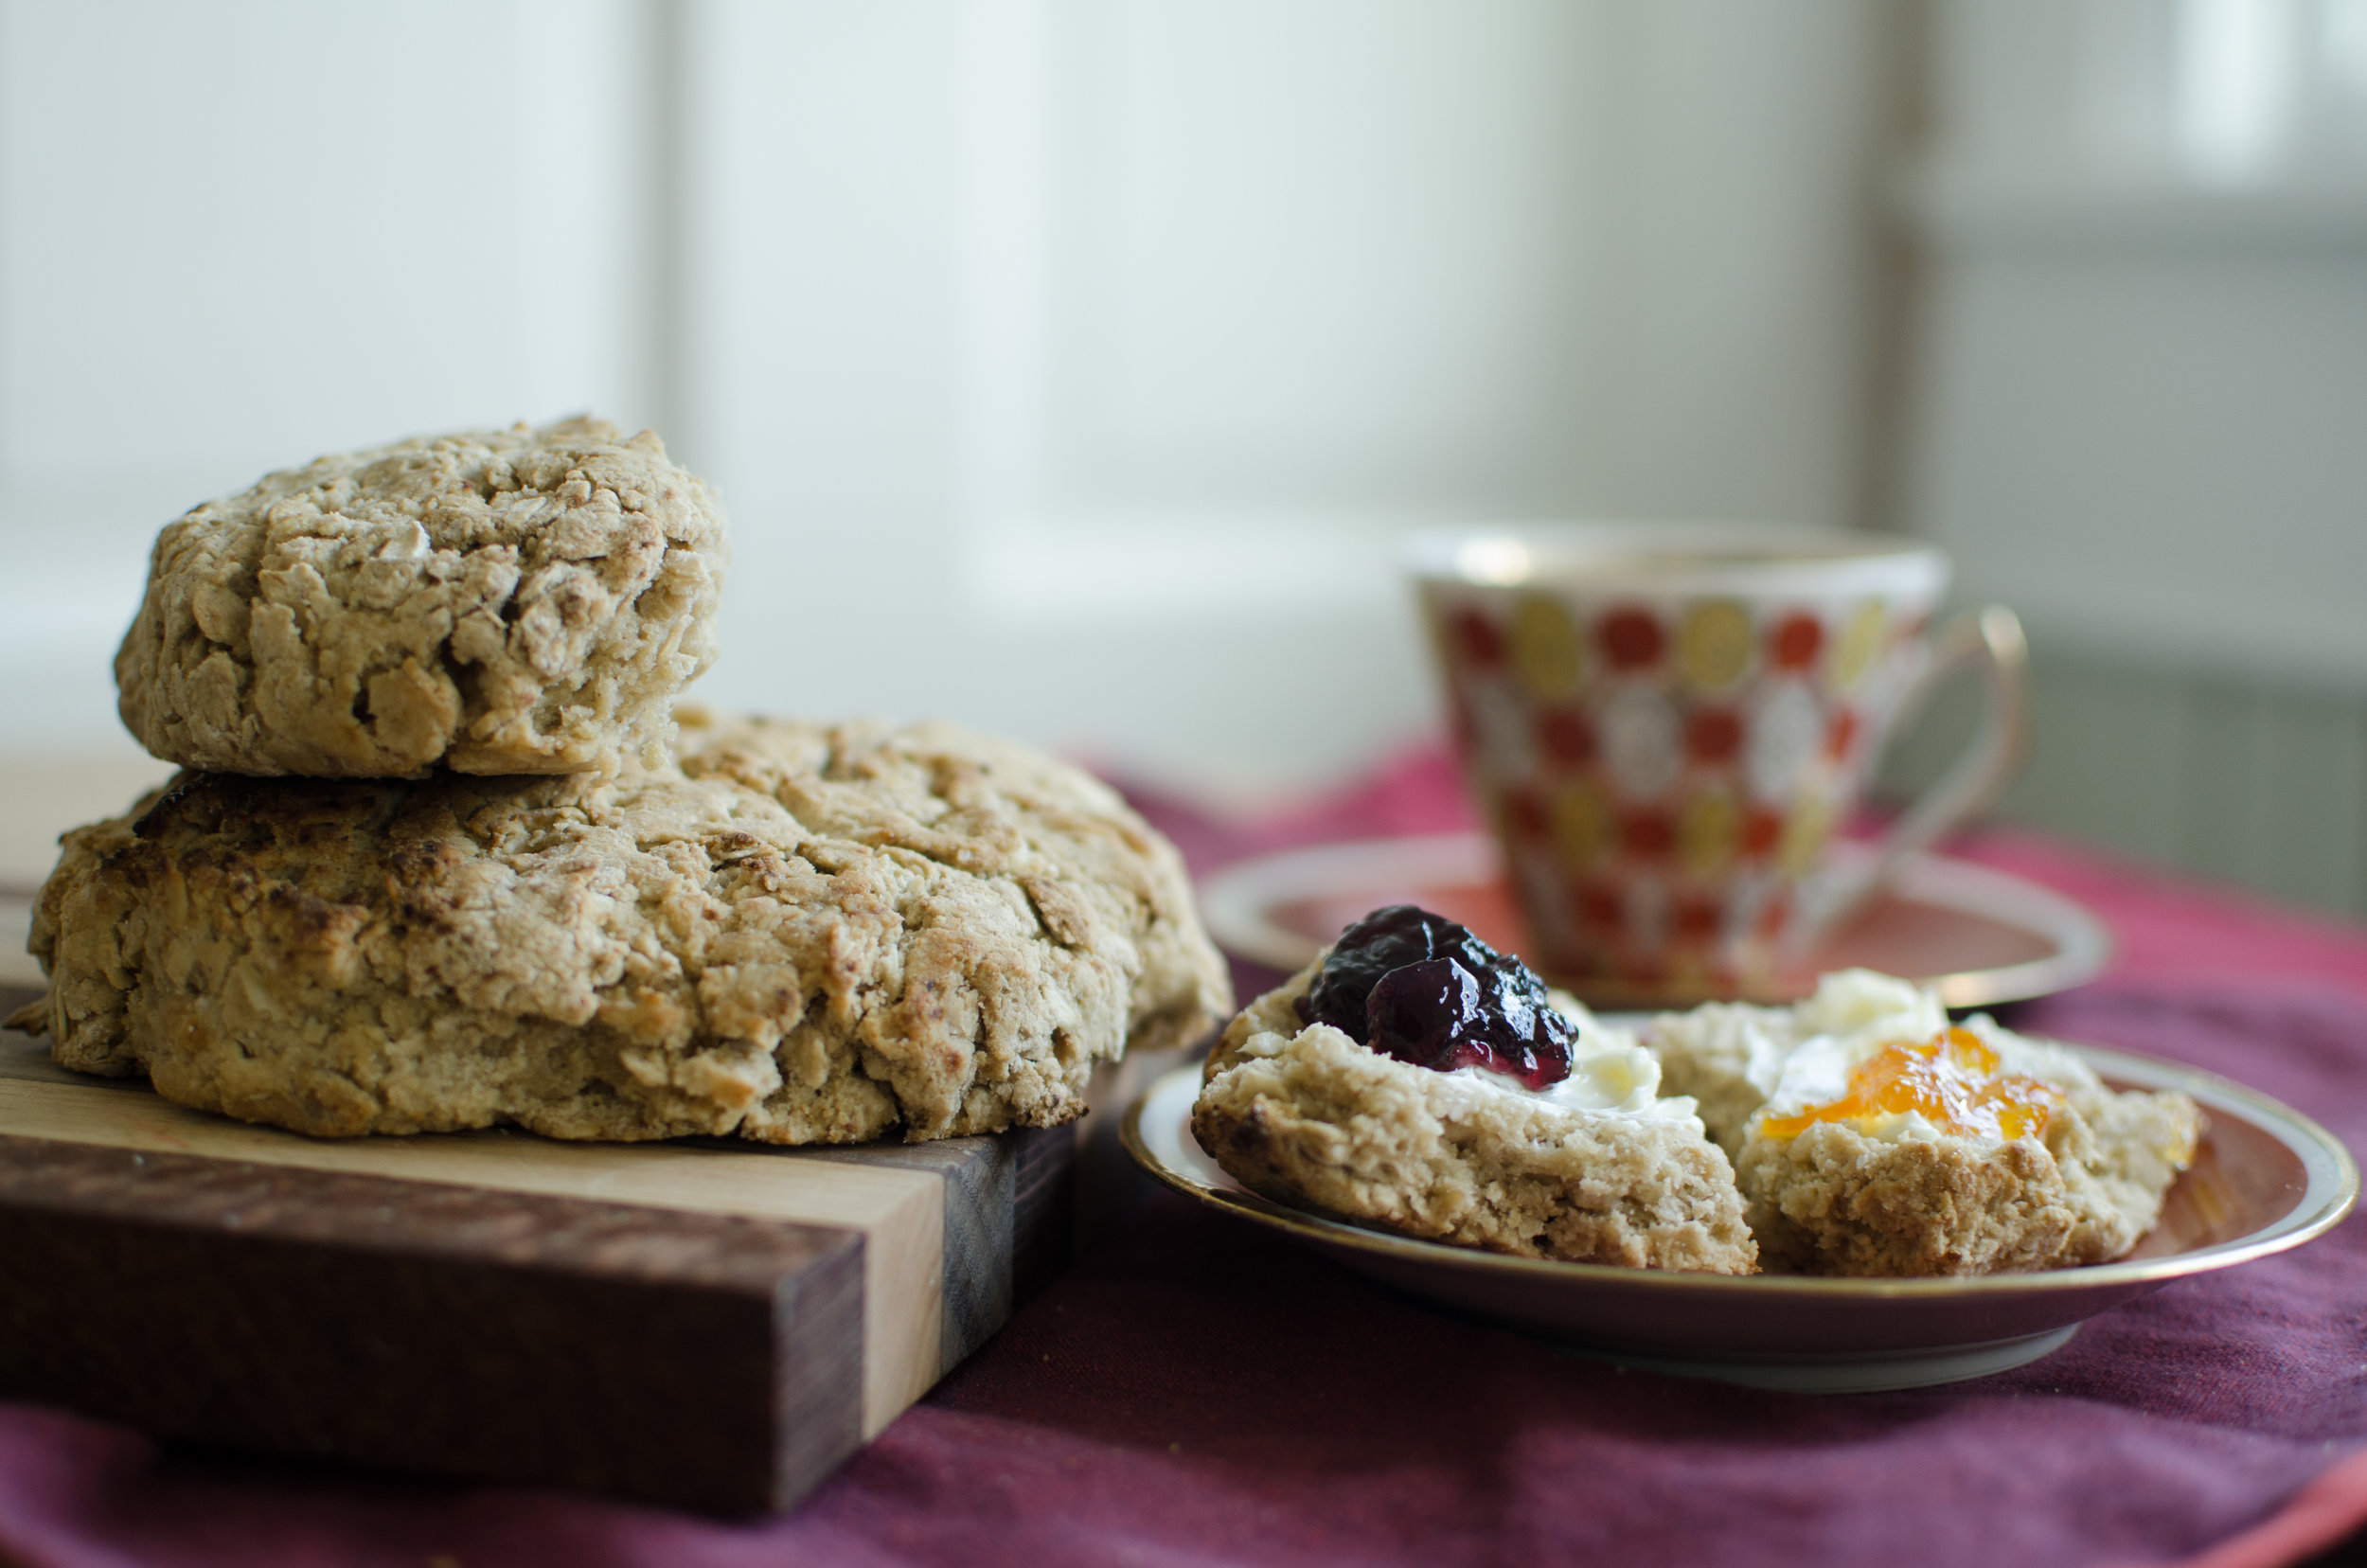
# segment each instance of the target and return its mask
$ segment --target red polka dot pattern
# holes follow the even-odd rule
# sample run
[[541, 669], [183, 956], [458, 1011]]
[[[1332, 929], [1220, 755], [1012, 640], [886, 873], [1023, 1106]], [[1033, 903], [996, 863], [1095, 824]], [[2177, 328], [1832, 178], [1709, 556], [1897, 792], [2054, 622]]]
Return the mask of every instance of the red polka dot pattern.
[[1504, 660], [1506, 643], [1504, 634], [1491, 618], [1475, 609], [1467, 609], [1457, 613], [1450, 622], [1450, 635], [1463, 660], [1481, 670], [1501, 668]]
[[[1575, 687], [1544, 682], [1516, 650], [1514, 605], [1537, 617], [1537, 594], [1473, 589], [1437, 603], [1451, 722], [1475, 783], [1529, 870], [1514, 885], [1549, 905], [1529, 911], [1540, 952], [1528, 955], [1551, 972], [1637, 980], [1671, 971], [1729, 980], [1763, 971], [1792, 920], [1801, 850], [1788, 843], [1786, 824], [1818, 803], [1853, 800], [1895, 687], [1860, 673], [1845, 703], [1825, 668], [1840, 629], [1863, 611], [1863, 599], [1752, 607], [1745, 635], [1759, 652], [1714, 682], [1678, 637], [1707, 601], [1549, 601], [1591, 656], [1577, 663]], [[1893, 609], [1873, 668], [1894, 668], [1917, 607]], [[1716, 606], [1732, 618], [1740, 600]]]
[[1763, 857], [1771, 853], [1780, 838], [1782, 819], [1771, 811], [1753, 809], [1746, 817], [1741, 837], [1741, 847], [1747, 856]]
[[1824, 634], [1823, 626], [1812, 615], [1795, 614], [1787, 616], [1777, 623], [1771, 641], [1771, 656], [1777, 668], [1791, 671], [1805, 670], [1813, 666], [1824, 644]]
[[1626, 813], [1621, 820], [1621, 839], [1623, 847], [1630, 854], [1646, 859], [1664, 856], [1672, 849], [1675, 839], [1674, 826], [1667, 813], [1654, 810], [1640, 810]]
[[1584, 714], [1573, 708], [1557, 707], [1545, 710], [1539, 719], [1539, 744], [1549, 760], [1567, 766], [1581, 766], [1594, 758], [1596, 746], [1593, 727]]
[[1678, 937], [1690, 942], [1704, 942], [1716, 935], [1721, 924], [1722, 910], [1718, 903], [1709, 899], [1697, 897], [1681, 900], [1677, 906], [1675, 925]]
[[1740, 717], [1729, 708], [1714, 707], [1700, 709], [1689, 715], [1686, 723], [1686, 748], [1691, 758], [1698, 763], [1713, 765], [1731, 761], [1740, 753], [1743, 736], [1743, 725]]
[[1614, 669], [1633, 671], [1649, 667], [1659, 662], [1667, 639], [1660, 621], [1648, 610], [1630, 606], [1613, 610], [1601, 620], [1598, 635], [1604, 657]]
[[1848, 707], [1837, 707], [1828, 718], [1825, 752], [1827, 757], [1836, 762], [1847, 760], [1861, 723], [1858, 714]]
[[1505, 824], [1514, 832], [1527, 838], [1542, 838], [1549, 827], [1549, 816], [1543, 802], [1532, 789], [1516, 788], [1505, 793], [1503, 798]]

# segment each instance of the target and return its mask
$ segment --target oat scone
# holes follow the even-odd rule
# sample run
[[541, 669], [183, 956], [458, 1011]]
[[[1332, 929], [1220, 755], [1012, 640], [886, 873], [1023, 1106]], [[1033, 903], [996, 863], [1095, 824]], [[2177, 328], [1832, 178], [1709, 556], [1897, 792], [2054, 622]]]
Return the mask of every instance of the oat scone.
[[1723, 1274], [1753, 1273], [1755, 1253], [1728, 1162], [1683, 1102], [1656, 1099], [1650, 1058], [1614, 1032], [1584, 1023], [1565, 1091], [1532, 1092], [1502, 1075], [1469, 1067], [1445, 1073], [1381, 1055], [1324, 1021], [1302, 1025], [1298, 1009], [1321, 961], [1256, 1001], [1232, 1023], [1210, 1060], [1191, 1121], [1195, 1137], [1227, 1172], [1262, 1195], [1398, 1234], [1531, 1257]]
[[697, 731], [680, 767], [599, 778], [275, 779], [187, 774], [122, 817], [74, 831], [39, 900], [31, 945], [51, 979], [40, 1018], [61, 1064], [90, 1073], [146, 1076], [169, 1099], [323, 1136], [515, 1125], [558, 1137], [620, 1139], [721, 1133], [783, 1144], [935, 1137], [1061, 1123], [1081, 1114], [1091, 1068], [1127, 1047], [1180, 1044], [1215, 1025], [1230, 1005], [1223, 967], [1198, 924], [1180, 858], [1105, 787], [1053, 759], [946, 726], [882, 728], [762, 722]]
[[671, 700], [716, 657], [712, 625], [724, 564], [723, 522], [703, 484], [670, 461], [653, 432], [624, 438], [606, 421], [579, 418], [542, 427], [453, 434], [320, 459], [196, 508], [160, 530], [144, 601], [116, 658], [119, 715], [135, 739], [158, 757], [193, 768], [262, 775], [421, 777], [432, 765], [479, 775], [614, 772], [625, 757], [655, 761], [670, 733]]
[[1772, 1270], [1861, 1276], [1966, 1275], [2049, 1269], [2107, 1260], [2127, 1251], [2155, 1223], [2170, 1185], [2193, 1157], [2203, 1123], [2193, 1100], [2176, 1093], [2112, 1092], [2069, 1050], [2015, 1035], [1982, 1016], [1954, 1026], [1931, 993], [1889, 977], [1848, 971], [1824, 977], [1815, 997], [1794, 1008], [1707, 1007], [1654, 1020], [1644, 1035], [1671, 1078], [1699, 1085], [1719, 1103], [1764, 1262]]

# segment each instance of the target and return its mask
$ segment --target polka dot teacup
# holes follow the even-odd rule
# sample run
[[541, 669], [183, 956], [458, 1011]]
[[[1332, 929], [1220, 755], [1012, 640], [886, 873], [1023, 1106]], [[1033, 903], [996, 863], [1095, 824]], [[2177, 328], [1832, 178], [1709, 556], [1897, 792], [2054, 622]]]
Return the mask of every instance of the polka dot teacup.
[[[1886, 536], [1744, 526], [1569, 525], [1422, 536], [1412, 553], [1457, 744], [1473, 795], [1494, 822], [1530, 933], [1530, 962], [1599, 996], [1755, 992], [1821, 928], [1859, 900], [1898, 856], [1922, 846], [1986, 802], [2016, 761], [2020, 699], [2018, 629], [2002, 610], [1969, 617], [1930, 641], [1925, 632], [1949, 579], [1946, 557], [1929, 545]], [[1990, 722], [1967, 759], [1903, 819], [1878, 859], [1843, 865], [1829, 849], [1859, 798], [1890, 725], [1942, 667], [1982, 658], [1991, 678]]]

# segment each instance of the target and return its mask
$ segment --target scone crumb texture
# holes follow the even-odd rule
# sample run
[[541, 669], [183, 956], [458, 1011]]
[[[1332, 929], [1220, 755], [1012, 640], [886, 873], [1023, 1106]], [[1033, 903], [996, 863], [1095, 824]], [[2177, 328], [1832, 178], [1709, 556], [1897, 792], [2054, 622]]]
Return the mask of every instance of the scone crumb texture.
[[475, 775], [616, 772], [626, 761], [662, 758], [673, 697], [715, 659], [713, 626], [725, 562], [723, 520], [703, 483], [670, 461], [653, 432], [626, 438], [607, 422], [584, 417], [543, 426], [433, 437], [315, 460], [195, 508], [160, 530], [142, 603], [116, 658], [119, 717], [153, 756], [187, 767], [259, 775], [418, 777], [436, 765]]

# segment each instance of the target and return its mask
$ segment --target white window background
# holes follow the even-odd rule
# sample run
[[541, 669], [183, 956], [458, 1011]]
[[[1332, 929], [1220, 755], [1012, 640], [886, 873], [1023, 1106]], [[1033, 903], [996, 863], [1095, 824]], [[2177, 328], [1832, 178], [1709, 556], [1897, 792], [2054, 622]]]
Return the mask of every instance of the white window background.
[[2357, 913], [2367, 913], [2367, 27], [2362, 0], [1944, 0], [1931, 12], [1932, 140], [1903, 187], [1927, 278], [1908, 353], [1917, 369], [1903, 516], [1956, 556], [1962, 593], [2014, 603], [2030, 625], [2038, 675], [2037, 748], [2012, 811], [2116, 847]]
[[2009, 598], [2056, 640], [2353, 686], [2367, 683], [2367, 4], [2360, 0], [1952, 0], [1938, 11], [1939, 139], [1913, 192], [1938, 267], [1926, 315], [1916, 523], [1953, 549], [1969, 587]]
[[1868, 7], [1844, 0], [1734, 8], [1708, 0], [930, 0], [313, 4], [259, 0], [0, 2], [0, 736], [18, 756], [117, 753], [108, 656], [134, 603], [152, 530], [187, 506], [321, 452], [436, 429], [592, 409], [658, 427], [725, 500], [736, 538], [720, 666], [695, 692], [716, 705], [807, 714], [943, 714], [1137, 768], [1252, 788], [1333, 775], [1430, 723], [1432, 694], [1394, 563], [1397, 535], [1421, 522], [1598, 512], [1850, 522], [1857, 507], [1858, 276], [1867, 188]]
[[1864, 187], [1863, 8], [1797, 0], [1747, 15], [1700, 0], [1648, 6], [1539, 0], [980, 0], [863, 9], [721, 4], [687, 11], [691, 329], [685, 434], [741, 519], [735, 616], [714, 692], [737, 704], [940, 712], [1177, 777], [1256, 787], [1331, 775], [1428, 722], [1431, 694], [1394, 564], [1397, 536], [1418, 522], [1614, 510], [1844, 520], [1854, 501], [1855, 269]]

